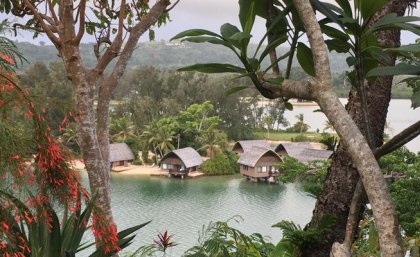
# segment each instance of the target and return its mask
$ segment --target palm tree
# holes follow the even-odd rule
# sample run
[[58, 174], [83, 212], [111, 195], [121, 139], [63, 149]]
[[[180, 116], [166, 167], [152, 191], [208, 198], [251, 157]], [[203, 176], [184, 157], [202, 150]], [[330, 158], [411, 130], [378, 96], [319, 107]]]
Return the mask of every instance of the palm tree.
[[213, 158], [216, 153], [221, 152], [226, 149], [227, 145], [228, 145], [228, 141], [226, 133], [214, 128], [211, 128], [200, 136], [197, 140], [203, 145], [197, 150], [202, 151], [207, 151], [209, 158]]
[[143, 143], [144, 149], [152, 149], [156, 156], [162, 157], [169, 151], [175, 149], [174, 145], [172, 143], [173, 139], [176, 133], [169, 128], [164, 126], [160, 126], [156, 121], [145, 126], [145, 128], [140, 136], [140, 139]]
[[271, 116], [265, 115], [264, 117], [263, 115], [261, 122], [262, 126], [267, 128], [267, 139], [271, 138], [269, 133], [273, 126], [273, 120]]
[[62, 136], [65, 140], [66, 144], [70, 144], [72, 143], [76, 144], [79, 149], [80, 147], [80, 140], [78, 136], [78, 133], [76, 123], [72, 122], [68, 127], [64, 128]]
[[331, 130], [333, 133], [335, 130], [333, 124], [328, 120], [326, 120], [324, 124], [324, 127], [323, 132], [325, 132], [327, 130]]
[[298, 130], [300, 134], [307, 131], [308, 130], [310, 126], [308, 124], [304, 123], [304, 114], [301, 113], [297, 115], [294, 117], [298, 120], [294, 125], [294, 127], [297, 132]]
[[112, 119], [110, 126], [111, 141], [116, 142], [125, 142], [129, 139], [132, 139], [136, 137], [134, 133], [135, 131], [135, 127], [133, 123], [130, 118], [126, 115], [123, 116], [119, 118]]

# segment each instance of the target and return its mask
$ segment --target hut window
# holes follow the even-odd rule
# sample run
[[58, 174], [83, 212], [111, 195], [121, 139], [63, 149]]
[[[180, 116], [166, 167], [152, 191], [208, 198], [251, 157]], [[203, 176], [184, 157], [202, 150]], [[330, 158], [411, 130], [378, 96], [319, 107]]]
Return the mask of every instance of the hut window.
[[258, 174], [259, 173], [263, 173], [267, 172], [267, 167], [265, 166], [258, 166], [257, 169]]
[[172, 168], [172, 165], [170, 164], [163, 163], [162, 166], [162, 168], [168, 170]]
[[243, 169], [243, 170], [247, 171], [248, 170], [248, 166], [244, 165], [242, 165]]

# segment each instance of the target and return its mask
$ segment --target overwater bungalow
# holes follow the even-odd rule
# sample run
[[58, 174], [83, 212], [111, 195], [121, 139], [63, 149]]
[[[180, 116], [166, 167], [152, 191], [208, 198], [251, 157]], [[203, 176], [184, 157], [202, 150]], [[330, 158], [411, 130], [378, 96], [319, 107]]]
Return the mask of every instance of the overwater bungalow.
[[111, 169], [112, 167], [123, 166], [129, 166], [134, 159], [134, 157], [133, 153], [126, 143], [113, 143], [115, 144], [110, 144], [109, 149], [109, 153]]
[[313, 149], [313, 147], [310, 142], [293, 142], [289, 143], [282, 143], [277, 146], [274, 151], [281, 157], [288, 156], [296, 158], [298, 158], [299, 154], [305, 150], [306, 149]]
[[330, 158], [333, 153], [334, 152], [329, 150], [313, 149], [307, 149], [309, 148], [305, 149], [297, 156], [297, 159], [301, 162], [305, 164], [307, 164], [311, 161], [318, 160], [326, 160]]
[[169, 176], [178, 176], [183, 178], [193, 171], [197, 171], [199, 167], [203, 162], [202, 158], [197, 151], [190, 147], [179, 149], [170, 152], [161, 159], [159, 163], [161, 169], [169, 172]]
[[270, 182], [275, 182], [275, 177], [276, 177], [282, 174], [282, 171], [273, 166], [282, 161], [281, 157], [273, 151], [269, 149], [259, 147], [255, 147], [247, 151], [243, 152], [240, 157], [238, 161], [240, 165], [240, 173], [248, 179], [258, 181], [262, 180]]
[[270, 146], [267, 140], [241, 140], [236, 142], [232, 149], [232, 151], [236, 152], [237, 154], [241, 154], [252, 149], [252, 148], [257, 147], [265, 149], [270, 149]]

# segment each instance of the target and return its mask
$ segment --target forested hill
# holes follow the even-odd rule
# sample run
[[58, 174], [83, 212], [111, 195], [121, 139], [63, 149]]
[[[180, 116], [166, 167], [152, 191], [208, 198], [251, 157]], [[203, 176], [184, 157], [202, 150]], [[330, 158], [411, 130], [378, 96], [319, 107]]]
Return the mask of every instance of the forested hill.
[[[165, 69], [174, 68], [197, 63], [214, 62], [235, 64], [239, 65], [236, 57], [228, 50], [220, 46], [208, 44], [178, 43], [160, 41], [158, 42], [152, 42], [140, 43], [134, 53], [128, 66], [147, 65]], [[35, 45], [25, 42], [15, 42], [19, 49], [31, 64], [38, 61], [49, 62], [58, 59], [57, 52], [53, 45]], [[340, 73], [347, 69], [347, 65], [345, 61], [347, 55], [332, 53], [330, 57], [332, 72]], [[92, 67], [95, 62], [95, 57], [92, 50], [93, 44], [85, 44], [81, 46], [82, 57], [88, 67]], [[279, 50], [279, 56], [287, 51], [286, 47]], [[252, 52], [256, 48], [256, 44], [250, 47]], [[29, 65], [25, 64], [24, 68]]]

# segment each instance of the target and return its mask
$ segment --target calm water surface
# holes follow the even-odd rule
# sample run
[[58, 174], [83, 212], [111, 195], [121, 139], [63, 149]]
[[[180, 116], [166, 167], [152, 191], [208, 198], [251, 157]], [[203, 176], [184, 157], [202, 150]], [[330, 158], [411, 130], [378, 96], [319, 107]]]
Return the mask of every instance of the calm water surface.
[[173, 239], [178, 245], [172, 249], [172, 256], [179, 256], [196, 243], [203, 225], [207, 225], [212, 221], [225, 221], [239, 214], [244, 220], [237, 224], [233, 222], [233, 226], [248, 234], [256, 232], [269, 237], [271, 242], [276, 242], [282, 237], [279, 229], [271, 228], [272, 225], [282, 220], [290, 220], [304, 226], [310, 219], [315, 200], [304, 193], [298, 184], [278, 185], [257, 184], [245, 180], [239, 176], [205, 177], [183, 180], [160, 177], [139, 176], [112, 174], [112, 205], [117, 225], [122, 229], [151, 220], [152, 223], [141, 229], [135, 242], [128, 250], [133, 251], [142, 245], [152, 243], [158, 233], [167, 230], [174, 235]]
[[[403, 99], [392, 99], [388, 110], [387, 121], [389, 125], [389, 129], [386, 129], [386, 133], [391, 136], [395, 135], [400, 132], [407, 127], [420, 120], [420, 108], [414, 109], [411, 108], [411, 100]], [[292, 125], [297, 122], [296, 115], [301, 113], [305, 115], [304, 116], [305, 123], [310, 125], [309, 131], [317, 131], [317, 129], [322, 132], [325, 126], [325, 123], [327, 119], [323, 113], [319, 112], [313, 112], [320, 108], [317, 106], [294, 106], [293, 111], [286, 111], [285, 116], [288, 121]], [[410, 150], [415, 152], [420, 151], [420, 137], [416, 138], [406, 145]], [[341, 98], [340, 100], [344, 105], [347, 101], [347, 99]]]

